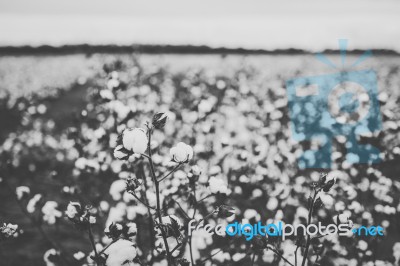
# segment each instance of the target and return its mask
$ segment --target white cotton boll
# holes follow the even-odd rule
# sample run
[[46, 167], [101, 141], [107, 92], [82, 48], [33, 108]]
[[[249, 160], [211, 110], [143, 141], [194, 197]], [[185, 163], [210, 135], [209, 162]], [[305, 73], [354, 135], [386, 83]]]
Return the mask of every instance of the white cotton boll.
[[82, 252], [81, 251], [74, 253], [73, 256], [75, 259], [79, 261], [83, 259], [84, 257], [85, 259], [85, 254]]
[[[234, 191], [235, 194], [241, 195], [243, 193], [243, 189], [239, 186], [235, 186]], [[400, 204], [399, 207], [400, 209]]]
[[396, 213], [396, 209], [395, 208], [388, 205], [385, 205], [383, 211], [385, 214], [390, 215], [394, 214]]
[[190, 146], [182, 142], [180, 142], [174, 147], [170, 149], [170, 154], [174, 161], [179, 163], [183, 163], [193, 158], [193, 148]]
[[239, 177], [239, 181], [242, 183], [249, 183], [250, 181], [250, 177], [249, 179], [246, 175], [242, 175]]
[[355, 213], [360, 213], [363, 209], [362, 205], [358, 202], [356, 201], [352, 201], [352, 202], [349, 206], [348, 208], [354, 212]]
[[[264, 252], [263, 253], [262, 258], [264, 262], [268, 263], [272, 263], [275, 259], [275, 254], [272, 250], [268, 249]], [[300, 258], [299, 260], [301, 261]]]
[[346, 193], [347, 195], [349, 200], [352, 200], [356, 198], [358, 193], [357, 192], [353, 186], [347, 186], [344, 188], [343, 189]]
[[106, 262], [107, 266], [121, 266], [125, 264], [127, 262], [131, 262], [135, 259], [137, 255], [137, 251], [136, 248], [133, 243], [127, 240], [120, 239], [111, 245], [109, 247], [104, 253], [108, 255], [107, 260]]
[[216, 249], [211, 251], [211, 254], [216, 254], [213, 258], [213, 260], [215, 260], [221, 263], [225, 262], [225, 261], [230, 259], [230, 254], [226, 252], [218, 252], [218, 250]]
[[81, 170], [84, 170], [87, 164], [87, 159], [82, 157], [80, 158], [78, 158], [75, 162], [75, 167]]
[[16, 188], [16, 193], [18, 200], [21, 200], [24, 196], [25, 195], [29, 194], [30, 192], [30, 188], [26, 186], [20, 186]]
[[296, 211], [296, 215], [298, 218], [302, 218], [301, 217], [306, 219], [308, 216], [308, 210], [305, 208], [300, 206], [300, 208], [299, 206]]
[[89, 219], [89, 223], [91, 224], [95, 224], [96, 222], [96, 217], [92, 216], [90, 216]]
[[246, 255], [245, 253], [236, 253], [232, 256], [232, 260], [236, 262], [237, 262], [243, 259]]
[[67, 209], [65, 213], [68, 217], [72, 219], [76, 217], [75, 216], [78, 214], [80, 207], [81, 209], [81, 205], [77, 202], [70, 202], [67, 207]]
[[56, 265], [53, 261], [52, 262], [50, 258], [54, 256], [57, 256], [58, 254], [58, 252], [54, 249], [49, 249], [51, 250], [47, 250], [44, 254], [43, 258], [46, 264], [46, 266], [56, 266]]
[[101, 90], [99, 93], [101, 98], [108, 100], [114, 100], [114, 95], [111, 90], [105, 89]]
[[128, 203], [134, 201], [136, 201], [136, 198], [131, 194], [126, 191], [122, 193], [124, 194], [123, 195], [122, 198], [124, 202]]
[[222, 172], [222, 170], [220, 166], [216, 165], [215, 165], [211, 167], [210, 167], [209, 171], [209, 175], [216, 175]]
[[377, 204], [374, 209], [375, 209], [375, 211], [380, 213], [384, 212], [384, 206], [380, 204]]
[[383, 220], [381, 223], [382, 227], [384, 228], [388, 228], [390, 226], [390, 222], [387, 220]]
[[368, 243], [366, 241], [362, 240], [360, 240], [357, 245], [357, 248], [363, 251], [367, 250], [368, 246]]
[[209, 186], [211, 193], [215, 194], [220, 193], [225, 194], [229, 194], [229, 191], [227, 185], [223, 179], [221, 178], [212, 176], [209, 180]]
[[261, 197], [263, 194], [262, 190], [258, 189], [254, 189], [252, 193], [252, 197], [255, 198]]
[[334, 203], [334, 198], [328, 194], [324, 193], [320, 194], [319, 196], [322, 202], [325, 206], [325, 207], [329, 209], [332, 208], [332, 207]]
[[131, 108], [120, 101], [113, 101], [109, 103], [110, 105], [110, 109], [114, 111], [117, 115], [119, 119], [120, 120], [125, 119], [132, 110]]
[[146, 207], [142, 205], [137, 205], [139, 206], [132, 206], [128, 207], [126, 211], [126, 215], [128, 220], [134, 220], [137, 216], [138, 215], [142, 215], [142, 216], [146, 215], [148, 211], [147, 207]]
[[271, 197], [268, 201], [267, 206], [266, 206], [268, 210], [275, 210], [278, 206], [279, 202], [275, 197]]
[[207, 113], [211, 111], [213, 107], [213, 103], [209, 100], [202, 100], [198, 105], [198, 107], [199, 113], [203, 114]]
[[336, 203], [335, 206], [335, 210], [338, 212], [343, 211], [346, 207], [344, 202], [342, 201], [340, 201]]
[[275, 220], [279, 220], [278, 221], [283, 219], [284, 215], [283, 211], [282, 210], [278, 210], [276, 213], [275, 218]]
[[7, 224], [5, 223], [1, 226], [0, 224], [0, 234], [1, 234], [7, 238], [10, 237], [17, 237], [19, 233], [18, 230], [18, 225], [9, 223]]
[[126, 182], [123, 180], [117, 180], [113, 182], [110, 187], [109, 194], [112, 196], [113, 200], [117, 201], [121, 199], [122, 197], [123, 196], [121, 194], [125, 191], [126, 187]]
[[58, 203], [54, 201], [47, 201], [42, 208], [42, 213], [44, 214], [43, 219], [45, 221], [50, 224], [54, 224], [56, 222], [56, 218], [58, 218], [62, 216], [62, 212], [56, 209], [58, 207]]
[[36, 210], [36, 206], [38, 202], [42, 199], [42, 195], [38, 194], [36, 194], [28, 203], [26, 208], [27, 208], [28, 213], [32, 213]]
[[393, 255], [395, 258], [397, 263], [398, 262], [400, 261], [400, 242], [396, 242], [393, 246]]
[[147, 144], [148, 140], [144, 129], [140, 128], [136, 128], [132, 129], [128, 129], [124, 130], [122, 137], [122, 140], [124, 148], [131, 151], [135, 153], [139, 153], [140, 154], [145, 152], [147, 148]]
[[102, 138], [105, 134], [106, 136], [106, 132], [104, 128], [99, 128], [94, 131], [94, 136], [98, 139]]
[[123, 221], [124, 217], [125, 216], [127, 211], [127, 207], [125, 203], [121, 202], [118, 202], [116, 206], [111, 208], [110, 209], [106, 224], [110, 224], [113, 222], [119, 222]]
[[112, 79], [114, 78], [110, 79], [107, 82], [107, 87], [110, 91], [111, 90], [114, 88], [119, 86], [120, 82], [116, 79]]
[[252, 209], [247, 209], [244, 213], [244, 215], [243, 213], [244, 218], [249, 220], [253, 218], [256, 220], [260, 220], [261, 216], [260, 215], [256, 210]]

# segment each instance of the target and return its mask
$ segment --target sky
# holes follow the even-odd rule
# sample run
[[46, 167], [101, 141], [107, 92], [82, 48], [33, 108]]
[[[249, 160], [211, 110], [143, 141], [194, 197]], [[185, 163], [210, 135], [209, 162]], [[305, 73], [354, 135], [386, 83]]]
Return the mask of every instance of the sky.
[[326, 49], [337, 49], [337, 39], [345, 38], [349, 40], [349, 49], [392, 49], [400, 52], [400, 1], [394, 0], [304, 0], [300, 1], [290, 0], [204, 0], [200, 1], [190, 0], [61, 0], [0, 0], [0, 46], [40, 45], [89, 44], [116, 44], [120, 45], [141, 44], [200, 45], [215, 47], [270, 49], [278, 49], [295, 48], [316, 51]]

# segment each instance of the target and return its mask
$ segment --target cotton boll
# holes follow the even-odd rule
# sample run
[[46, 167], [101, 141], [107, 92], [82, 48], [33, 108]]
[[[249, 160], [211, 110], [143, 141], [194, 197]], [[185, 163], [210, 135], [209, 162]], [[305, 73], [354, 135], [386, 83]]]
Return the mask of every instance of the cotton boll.
[[255, 198], [261, 197], [263, 194], [262, 190], [258, 189], [254, 189], [252, 193], [252, 197]]
[[137, 251], [136, 248], [133, 243], [127, 240], [120, 239], [116, 241], [116, 242], [109, 246], [109, 248], [104, 252], [107, 256], [108, 254], [107, 260], [106, 262], [107, 266], [119, 266], [123, 265], [127, 262], [131, 262], [135, 259], [137, 255]]
[[368, 246], [368, 243], [363, 240], [360, 240], [357, 245], [357, 248], [363, 251], [367, 250]]
[[38, 194], [36, 194], [28, 203], [26, 208], [27, 208], [28, 213], [32, 213], [35, 212], [36, 208], [36, 206], [41, 199], [42, 199], [42, 195]]
[[219, 193], [224, 194], [229, 194], [229, 191], [226, 183], [225, 182], [222, 178], [212, 176], [209, 180], [209, 186], [211, 193], [215, 194]]
[[192, 159], [193, 157], [193, 148], [190, 146], [182, 142], [181, 142], [177, 144], [177, 146], [170, 149], [170, 154], [172, 158], [175, 162], [182, 163], [187, 162], [187, 161]]
[[256, 220], [260, 220], [261, 216], [260, 215], [256, 210], [252, 209], [247, 209], [244, 213], [244, 215], [243, 213], [244, 218], [249, 220], [253, 218]]
[[30, 191], [29, 187], [25, 186], [20, 186], [16, 188], [16, 193], [18, 200], [21, 200], [24, 196], [29, 194], [30, 192]]
[[57, 251], [54, 249], [50, 249], [45, 252], [43, 258], [46, 264], [46, 266], [56, 266], [55, 261], [56, 261], [56, 257], [59, 255]]
[[274, 197], [273, 197], [269, 199], [267, 205], [267, 209], [270, 210], [274, 210], [278, 207], [279, 201]]
[[121, 199], [122, 195], [126, 188], [126, 182], [123, 180], [116, 180], [111, 184], [109, 192], [113, 199], [113, 200], [117, 201]]
[[79, 261], [85, 258], [85, 254], [82, 252], [81, 251], [74, 253], [73, 256], [75, 259]]
[[121, 202], [120, 202], [114, 207], [110, 208], [110, 209], [106, 224], [110, 224], [113, 222], [119, 222], [123, 221], [124, 217], [125, 216], [127, 211], [127, 207], [125, 203]]
[[47, 201], [42, 208], [42, 213], [44, 214], [43, 219], [45, 221], [50, 224], [54, 224], [56, 222], [56, 218], [58, 218], [62, 216], [62, 212], [56, 209], [58, 207], [58, 203], [54, 201]]
[[67, 207], [65, 214], [71, 219], [75, 218], [75, 217], [79, 212], [81, 208], [81, 205], [77, 202], [70, 202]]
[[144, 129], [140, 128], [134, 128], [132, 129], [126, 129], [122, 134], [122, 141], [124, 148], [135, 153], [141, 154], [145, 152], [147, 148], [147, 146], [148, 140]]
[[334, 200], [333, 197], [328, 194], [324, 193], [321, 193], [319, 196], [322, 202], [325, 206], [328, 209], [332, 208], [333, 204], [334, 204]]

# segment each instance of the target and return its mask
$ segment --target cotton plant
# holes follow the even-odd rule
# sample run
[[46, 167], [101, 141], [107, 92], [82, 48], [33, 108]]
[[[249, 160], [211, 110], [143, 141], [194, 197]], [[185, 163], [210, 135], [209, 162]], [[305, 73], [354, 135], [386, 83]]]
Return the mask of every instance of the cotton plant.
[[[226, 194], [229, 192], [226, 184], [216, 180], [204, 185], [209, 188], [209, 194], [202, 198], [196, 195], [196, 189], [200, 189], [198, 182], [201, 171], [197, 165], [193, 165], [187, 173], [183, 171], [185, 165], [190, 164], [194, 157], [194, 152], [191, 146], [183, 142], [179, 142], [170, 148], [169, 153], [165, 158], [155, 153], [156, 149], [153, 145], [152, 138], [156, 130], [162, 133], [169, 117], [164, 113], [156, 113], [151, 122], [146, 122], [144, 128], [125, 128], [116, 140], [116, 144], [113, 154], [115, 158], [133, 166], [134, 171], [128, 171], [120, 172], [120, 179], [113, 182], [109, 191], [114, 201], [120, 202], [115, 206], [111, 208], [104, 233], [107, 238], [102, 243], [96, 243], [95, 234], [93, 230], [96, 220], [92, 213], [92, 206], [82, 206], [80, 202], [70, 202], [65, 213], [69, 220], [80, 230], [86, 231], [93, 250], [89, 257], [93, 261], [99, 265], [123, 265], [131, 263], [142, 264], [140, 263], [152, 264], [163, 261], [169, 265], [188, 265], [195, 262], [192, 250], [186, 255], [186, 248], [192, 249], [192, 232], [187, 232], [186, 228], [189, 221], [198, 217], [196, 213], [206, 200], [214, 195]], [[231, 217], [236, 209], [226, 205], [220, 205], [205, 216], [200, 216], [197, 225], [213, 216], [222, 218]], [[147, 243], [151, 248], [147, 250], [136, 242], [138, 230], [146, 230], [149, 237]], [[189, 202], [178, 202], [183, 199], [173, 199], [178, 190], [171, 190], [175, 181], [179, 181], [174, 185], [186, 191]], [[147, 224], [146, 229], [140, 227], [133, 221], [139, 214], [147, 218]], [[171, 213], [169, 209], [171, 205], [177, 207], [179, 211], [177, 214]], [[130, 216], [130, 209], [135, 211], [134, 216]], [[100, 250], [96, 249], [98, 244], [103, 246]], [[139, 211], [139, 207], [144, 208], [144, 212]]]
[[17, 224], [7, 223], [3, 223], [3, 224], [0, 228], [0, 242], [5, 241], [8, 239], [14, 238], [18, 237], [21, 232], [18, 225]]

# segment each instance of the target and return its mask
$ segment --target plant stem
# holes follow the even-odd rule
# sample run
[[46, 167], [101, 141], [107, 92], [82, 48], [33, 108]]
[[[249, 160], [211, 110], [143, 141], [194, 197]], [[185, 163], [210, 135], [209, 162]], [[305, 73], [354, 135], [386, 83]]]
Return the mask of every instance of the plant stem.
[[178, 206], [181, 211], [185, 216], [186, 218], [190, 220], [190, 218], [186, 211], [183, 209], [179, 202], [171, 197], [172, 201]]
[[156, 199], [157, 203], [156, 210], [159, 221], [160, 227], [160, 229], [164, 243], [167, 255], [167, 260], [169, 265], [173, 264], [172, 257], [169, 248], [166, 234], [164, 230], [162, 220], [161, 209], [160, 194], [159, 183], [156, 177], [153, 162], [152, 160], [151, 143], [152, 128], [150, 126], [148, 129], [148, 158], [150, 166], [151, 175], [154, 183], [155, 183], [156, 195]]
[[276, 250], [272, 248], [270, 248], [272, 252], [273, 251], [277, 256], [278, 254], [278, 257], [285, 261], [287, 263], [292, 266], [294, 266], [291, 262], [286, 259], [281, 253]]
[[89, 239], [95, 254], [96, 260], [96, 264], [97, 266], [97, 262], [99, 258], [99, 255], [97, 251], [93, 235], [91, 227], [91, 224], [89, 223], [88, 233], [89, 235]]
[[[195, 216], [197, 211], [197, 203], [198, 205], [196, 194], [196, 184], [194, 183], [192, 188], [194, 195], [194, 201], [195, 201], [193, 205], [194, 209], [192, 217], [193, 220]], [[195, 266], [193, 255], [192, 244], [192, 234], [190, 234], [189, 237], [189, 248], [191, 261], [191, 265], [194, 266]], [[197, 228], [197, 225], [196, 226]]]
[[256, 255], [256, 254], [254, 251], [252, 258], [251, 266], [253, 266], [255, 261]]
[[99, 256], [105, 252], [110, 246], [118, 240], [119, 239], [116, 239], [111, 242], [98, 253]]
[[204, 197], [197, 201], [197, 203], [198, 203], [214, 195], [212, 194], [209, 195]]
[[183, 163], [179, 163], [175, 168], [166, 175], [165, 176], [158, 180], [158, 182], [161, 182], [162, 181], [176, 171], [182, 164]]
[[[314, 194], [312, 200], [308, 217], [307, 227], [310, 225], [314, 208], [315, 201], [316, 197], [319, 192], [320, 191], [314, 190]], [[304, 255], [301, 266], [305, 266], [305, 265], [307, 258], [311, 241], [310, 242], [311, 238], [309, 234], [307, 237], [305, 249]]]
[[132, 192], [131, 194], [130, 192], [131, 195], [135, 197], [135, 199], [136, 199], [141, 203], [147, 207], [147, 208], [155, 210], [156, 208], [153, 207], [149, 205], [140, 199], [136, 194]]
[[294, 253], [295, 255], [295, 266], [297, 266], [297, 256], [298, 250], [300, 246], [297, 246]]
[[[153, 258], [153, 254], [152, 250], [154, 250], [154, 245], [155, 245], [154, 241], [155, 237], [154, 232], [154, 222], [150, 208], [147, 208], [149, 217], [149, 230], [151, 246], [150, 255], [151, 257], [150, 262], [152, 263]], [[147, 179], [146, 175], [145, 174], [143, 163], [140, 163], [138, 173], [139, 171], [140, 176], [142, 176], [144, 186], [146, 191], [148, 190]], [[147, 204], [148, 205], [149, 205], [148, 198], [147, 200], [146, 193], [142, 191], [142, 196]]]
[[221, 251], [222, 253], [222, 249], [221, 249], [217, 251], [213, 254], [212, 254], [207, 258], [201, 261], [201, 263], [203, 263], [207, 261], [208, 260], [212, 259], [212, 257], [213, 257], [220, 253]]

